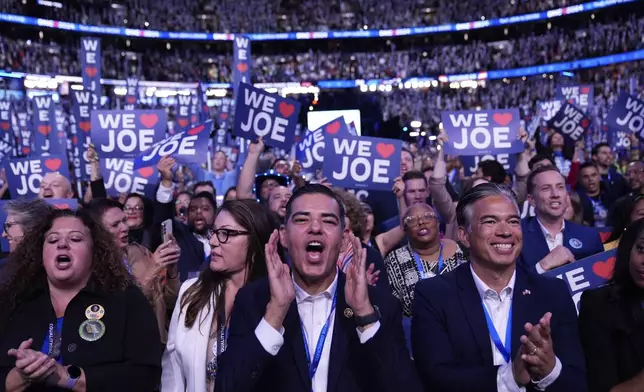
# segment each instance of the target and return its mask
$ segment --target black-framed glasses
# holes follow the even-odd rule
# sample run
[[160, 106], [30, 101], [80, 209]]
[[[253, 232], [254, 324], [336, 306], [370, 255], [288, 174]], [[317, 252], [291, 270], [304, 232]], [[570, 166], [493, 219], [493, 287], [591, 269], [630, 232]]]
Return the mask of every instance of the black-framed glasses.
[[221, 228], [223, 229], [218, 229], [214, 230], [213, 234], [216, 235], [217, 239], [219, 243], [223, 244], [227, 243], [230, 237], [234, 237], [242, 235], [247, 235], [250, 233], [246, 231], [235, 230], [229, 229], [225, 229]]

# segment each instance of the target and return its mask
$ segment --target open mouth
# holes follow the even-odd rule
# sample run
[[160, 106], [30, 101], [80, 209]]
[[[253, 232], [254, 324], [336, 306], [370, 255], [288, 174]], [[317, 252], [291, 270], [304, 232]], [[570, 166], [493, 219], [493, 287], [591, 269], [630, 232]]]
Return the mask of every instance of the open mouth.
[[494, 243], [493, 245], [492, 243], [492, 247], [496, 252], [496, 253], [504, 255], [511, 254], [513, 250], [514, 246], [514, 244], [508, 243]]
[[71, 258], [67, 255], [58, 255], [56, 258], [56, 264], [57, 268], [63, 270], [68, 268], [71, 264]]
[[47, 191], [43, 193], [43, 198], [53, 198], [53, 193], [49, 191]]
[[425, 228], [421, 228], [418, 232], [418, 235], [423, 236], [425, 236], [429, 234], [430, 233], [429, 229]]
[[306, 247], [307, 256], [307, 260], [311, 262], [319, 262], [322, 258], [322, 253], [324, 249], [324, 245], [319, 241], [310, 241]]
[[559, 201], [552, 201], [554, 202], [550, 202], [549, 205], [552, 209], [557, 209], [562, 207], [562, 203]]

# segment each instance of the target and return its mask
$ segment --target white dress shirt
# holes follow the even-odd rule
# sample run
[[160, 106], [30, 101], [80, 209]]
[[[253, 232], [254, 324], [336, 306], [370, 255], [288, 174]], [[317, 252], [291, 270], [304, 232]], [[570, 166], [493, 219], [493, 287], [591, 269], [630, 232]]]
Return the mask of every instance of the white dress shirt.
[[[512, 298], [516, 277], [516, 270], [513, 274], [507, 286], [501, 290], [500, 295], [494, 290], [488, 287], [476, 274], [470, 264], [470, 269], [478, 292], [486, 308], [501, 341], [505, 343], [508, 322], [512, 322], [509, 318], [510, 309], [512, 304]], [[497, 388], [498, 392], [525, 392], [526, 388], [518, 386], [514, 378], [512, 367], [512, 361], [506, 363], [505, 359], [490, 336], [492, 348], [494, 366], [500, 366], [497, 375]], [[554, 368], [550, 374], [535, 384], [536, 388], [543, 391], [559, 377], [562, 367], [560, 360], [556, 357], [556, 363]], [[511, 342], [511, 344], [522, 344], [519, 342]]]
[[[561, 227], [557, 233], [553, 236], [545, 227], [538, 218], [536, 218], [539, 225], [542, 231], [550, 252], [558, 246], [563, 245], [563, 240], [564, 234], [563, 234], [565, 227], [565, 220], [562, 221]], [[542, 274], [545, 272], [538, 262], [535, 267], [538, 273]]]
[[[338, 282], [338, 273], [329, 287], [322, 293], [312, 296], [308, 294], [294, 282], [295, 290], [295, 297], [301, 322], [306, 334], [309, 351], [309, 357], [313, 360], [314, 354], [321, 331], [331, 311], [332, 301]], [[335, 310], [331, 315], [329, 329], [324, 344], [319, 364], [312, 381], [312, 388], [314, 392], [327, 392], [327, 384], [331, 346], [335, 317]], [[265, 350], [273, 356], [277, 355], [284, 343], [283, 335], [286, 330], [276, 331], [263, 317], [255, 330], [255, 335]], [[381, 326], [379, 320], [366, 330], [362, 332], [356, 329], [361, 343], [365, 343], [374, 336]]]

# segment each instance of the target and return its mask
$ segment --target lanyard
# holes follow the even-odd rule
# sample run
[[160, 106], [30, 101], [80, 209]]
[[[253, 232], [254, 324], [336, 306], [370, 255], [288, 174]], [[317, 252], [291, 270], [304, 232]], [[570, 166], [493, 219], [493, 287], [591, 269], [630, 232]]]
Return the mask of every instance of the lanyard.
[[222, 354], [225, 350], [228, 336], [228, 328], [226, 328], [226, 322], [225, 309], [222, 308], [218, 313], [217, 318], [218, 322], [217, 335], [217, 341], [216, 350], [213, 344], [212, 351], [213, 357], [207, 364], [206, 368], [206, 372], [207, 376], [211, 378], [215, 378], [217, 373], [218, 367], [218, 362]]
[[502, 343], [498, 333], [494, 325], [486, 306], [484, 302], [482, 302], [483, 309], [485, 314], [486, 321], [489, 332], [494, 344], [499, 351], [502, 355], [507, 364], [511, 359], [510, 355], [511, 351], [512, 318], [512, 304], [511, 302], [509, 313], [506, 330], [505, 340], [505, 344]]
[[45, 340], [40, 351], [52, 358], [56, 358], [58, 363], [62, 363], [62, 358], [60, 354], [60, 348], [62, 337], [62, 329], [64, 317], [56, 319], [56, 323], [50, 323], [47, 334]]
[[[417, 252], [414, 251], [410, 246], [416, 265], [416, 266], [421, 278], [421, 280], [426, 278], [427, 276], [423, 266], [422, 261]], [[443, 260], [443, 244], [441, 241], [440, 246], [438, 263], [438, 267], [436, 275], [440, 274], [443, 268], [444, 261]]]
[[307, 336], [306, 337], [306, 332], [302, 324], [301, 319], [300, 321], [306, 356], [309, 367], [309, 376], [312, 381], [319, 365], [324, 345], [330, 326], [331, 318], [335, 310], [337, 299], [337, 288], [332, 300], [331, 310], [321, 331], [318, 339], [314, 353], [313, 360], [311, 360]]
[[129, 274], [132, 275], [132, 268], [131, 266], [125, 258], [123, 258], [123, 262], [126, 267]]

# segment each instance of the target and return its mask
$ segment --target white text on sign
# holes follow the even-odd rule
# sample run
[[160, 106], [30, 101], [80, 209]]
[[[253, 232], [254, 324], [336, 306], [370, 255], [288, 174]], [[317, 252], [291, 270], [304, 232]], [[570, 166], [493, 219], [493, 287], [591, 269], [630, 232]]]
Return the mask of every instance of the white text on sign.
[[363, 182], [370, 178], [375, 183], [388, 183], [392, 180], [386, 176], [390, 164], [389, 160], [376, 158], [371, 162], [370, 158], [373, 158], [371, 141], [357, 140], [352, 140], [333, 138], [333, 145], [335, 153], [342, 157], [341, 172], [333, 171], [333, 179], [338, 180], [343, 180], [348, 176], [356, 182]]
[[248, 117], [245, 122], [241, 122], [241, 128], [244, 132], [248, 132], [252, 129], [258, 137], [264, 137], [270, 134], [269, 139], [279, 142], [285, 142], [285, 131], [289, 121], [281, 117], [274, 117], [276, 98], [245, 89], [244, 92], [244, 102], [246, 106], [251, 106]]

